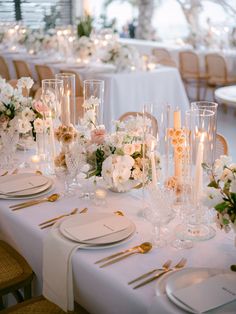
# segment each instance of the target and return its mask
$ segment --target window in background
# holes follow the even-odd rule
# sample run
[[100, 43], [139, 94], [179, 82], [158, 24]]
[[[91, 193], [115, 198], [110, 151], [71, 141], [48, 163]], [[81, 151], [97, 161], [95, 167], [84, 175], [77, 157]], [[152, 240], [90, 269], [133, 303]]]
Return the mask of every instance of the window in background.
[[45, 26], [45, 23], [52, 23], [56, 22], [56, 25], [66, 25], [71, 24], [72, 18], [72, 0], [47, 0], [49, 1], [37, 0], [33, 1], [27, 0], [0, 0], [0, 22], [12, 22], [21, 17], [24, 24], [30, 26], [34, 28]]

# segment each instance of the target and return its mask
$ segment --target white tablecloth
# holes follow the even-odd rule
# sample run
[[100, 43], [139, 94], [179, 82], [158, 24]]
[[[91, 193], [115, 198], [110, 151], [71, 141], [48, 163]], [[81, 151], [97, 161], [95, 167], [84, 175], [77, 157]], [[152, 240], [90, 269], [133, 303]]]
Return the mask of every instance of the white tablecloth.
[[[49, 229], [39, 230], [38, 223], [69, 211], [75, 207], [82, 208], [87, 205], [90, 212], [97, 211], [111, 212], [120, 209], [135, 222], [137, 229], [135, 236], [127, 242], [119, 246], [105, 249], [78, 250], [74, 255], [72, 260], [74, 277], [75, 297], [78, 302], [92, 314], [129, 314], [184, 313], [169, 301], [165, 295], [159, 297], [155, 296], [156, 281], [137, 290], [133, 290], [126, 282], [151, 269], [161, 265], [168, 259], [172, 259], [175, 264], [182, 256], [188, 259], [187, 266], [200, 267], [212, 267], [222, 269], [228, 269], [231, 264], [235, 263], [236, 251], [234, 246], [233, 233], [226, 234], [222, 231], [217, 231], [216, 237], [210, 240], [194, 244], [194, 248], [187, 250], [177, 250], [171, 247], [159, 249], [153, 249], [150, 253], [143, 255], [135, 255], [101, 270], [94, 262], [99, 259], [119, 251], [133, 246], [150, 239], [150, 224], [139, 216], [140, 208], [142, 203], [140, 199], [141, 191], [134, 191], [122, 194], [109, 192], [106, 206], [96, 206], [90, 201], [83, 201], [76, 196], [69, 199], [62, 199], [54, 203], [47, 203], [12, 212], [9, 208], [10, 204], [18, 203], [16, 201], [0, 200], [0, 237], [10, 243], [25, 257], [32, 267], [37, 277], [40, 289], [42, 282], [42, 258], [43, 240]], [[232, 314], [236, 312], [235, 302], [228, 313]], [[57, 186], [56, 190], [59, 191], [61, 187]], [[220, 313], [220, 309], [213, 313]]]
[[124, 39], [120, 39], [120, 43], [121, 42], [125, 44], [132, 45], [136, 47], [140, 53], [145, 54], [151, 54], [153, 48], [163, 48], [167, 49], [170, 53], [173, 60], [179, 65], [179, 53], [182, 51], [191, 50], [197, 53], [199, 57], [200, 69], [203, 74], [205, 71], [205, 55], [209, 53], [216, 53], [221, 55], [225, 58], [228, 71], [230, 75], [235, 76], [236, 74], [236, 49], [221, 49], [223, 50], [217, 49], [194, 49], [191, 45], [182, 43], [178, 45], [179, 44], [173, 44], [162, 42], [149, 41], [139, 40]]
[[[104, 123], [108, 129], [111, 129], [112, 120], [116, 120], [124, 113], [128, 111], [141, 111], [144, 103], [153, 103], [160, 106], [167, 103], [174, 107], [178, 106], [184, 113], [189, 108], [189, 104], [181, 78], [177, 69], [164, 67], [161, 67], [154, 71], [150, 72], [111, 73], [106, 73], [107, 68], [90, 67], [85, 69], [79, 69], [70, 64], [58, 63], [53, 63], [46, 59], [36, 59], [24, 54], [17, 54], [1, 53], [6, 59], [10, 68], [11, 76], [15, 78], [15, 74], [12, 62], [13, 59], [22, 59], [28, 62], [35, 80], [37, 80], [34, 65], [43, 63], [48, 64], [57, 74], [62, 69], [64, 70], [68, 67], [78, 72], [83, 80], [92, 78], [104, 80], [105, 84], [104, 111], [103, 111]], [[157, 110], [157, 121], [160, 113]]]

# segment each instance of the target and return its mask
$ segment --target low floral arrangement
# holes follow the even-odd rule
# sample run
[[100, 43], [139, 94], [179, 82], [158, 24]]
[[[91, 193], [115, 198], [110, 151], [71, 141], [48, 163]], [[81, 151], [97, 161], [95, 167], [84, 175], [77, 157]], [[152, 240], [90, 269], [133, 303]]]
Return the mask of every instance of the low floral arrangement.
[[219, 228], [224, 229], [227, 233], [232, 227], [236, 232], [236, 164], [232, 163], [231, 158], [223, 155], [213, 163], [215, 164], [211, 167], [203, 163], [203, 168], [206, 170], [210, 177], [210, 183], [205, 191], [204, 200], [203, 198], [204, 204], [210, 208], [214, 207], [217, 212], [217, 217], [216, 222]]
[[[135, 187], [139, 186], [144, 182], [148, 182], [151, 178], [151, 171], [150, 156], [152, 144], [156, 139], [151, 135], [147, 136], [145, 144], [143, 142], [143, 118], [138, 116], [130, 119], [125, 122], [116, 122], [116, 132], [109, 134], [107, 134], [104, 126], [100, 126], [91, 131], [90, 138], [85, 145], [86, 160], [90, 167], [90, 169], [87, 174], [89, 178], [93, 176], [103, 177], [108, 187], [117, 192], [123, 192]], [[159, 157], [156, 154], [155, 159], [156, 164], [160, 163]]]
[[17, 84], [15, 89], [4, 79], [0, 78], [0, 131], [4, 131], [6, 130], [13, 129], [19, 133], [24, 134], [32, 130], [32, 134], [34, 135], [38, 132], [42, 132], [43, 124], [42, 115], [43, 107], [42, 103], [38, 101], [33, 101], [32, 97], [28, 97], [29, 91], [33, 84], [33, 80], [28, 77], [23, 77], [17, 81]]
[[117, 71], [129, 71], [133, 70], [138, 69], [141, 67], [141, 61], [139, 53], [135, 47], [131, 46], [125, 45], [118, 42], [114, 42], [105, 47], [103, 55], [101, 57], [101, 61], [105, 63], [109, 63], [114, 65], [117, 69]]
[[96, 48], [94, 42], [91, 38], [84, 36], [83, 36], [74, 42], [74, 50], [76, 57], [80, 58], [81, 60], [85, 60], [89, 61], [90, 58], [95, 54], [96, 50]]

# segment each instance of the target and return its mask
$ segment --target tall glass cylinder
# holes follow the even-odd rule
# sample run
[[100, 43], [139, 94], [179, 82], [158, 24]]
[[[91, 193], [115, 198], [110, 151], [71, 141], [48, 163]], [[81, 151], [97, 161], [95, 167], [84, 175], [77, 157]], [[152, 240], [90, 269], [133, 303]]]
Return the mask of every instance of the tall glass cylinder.
[[104, 81], [102, 80], [85, 80], [83, 83], [84, 102], [83, 107], [84, 105], [84, 114], [85, 118], [87, 121], [90, 128], [92, 129], [97, 126], [95, 125], [99, 125], [103, 124], [103, 113], [104, 91]]
[[214, 144], [213, 157], [213, 162], [215, 159], [215, 155], [216, 139], [217, 121], [217, 114], [218, 104], [214, 102], [204, 101], [199, 101], [197, 102], [192, 102], [191, 105], [191, 109], [197, 109], [208, 110], [213, 111], [214, 115], [214, 126], [215, 128], [214, 133], [213, 146]]
[[75, 125], [76, 110], [75, 97], [75, 74], [67, 73], [58, 73], [60, 74], [56, 74], [56, 79], [63, 81], [63, 92], [61, 106], [61, 120], [62, 124], [68, 126], [71, 124]]
[[215, 113], [211, 110], [201, 109], [194, 109], [186, 112], [186, 125], [189, 132], [189, 138], [190, 148], [189, 161], [191, 182], [190, 180], [192, 195], [191, 194], [192, 212], [188, 227], [187, 237], [194, 240], [205, 240], [214, 236], [214, 230], [210, 227], [204, 224], [204, 208], [201, 201], [205, 183], [204, 180], [203, 164], [212, 164], [214, 156], [214, 143], [216, 127]]
[[[63, 81], [56, 79], [47, 79], [42, 81], [42, 99], [44, 107], [43, 113], [44, 123], [44, 143], [46, 142], [46, 137], [48, 134], [50, 146], [46, 148], [44, 144], [45, 150], [45, 155], [48, 155], [49, 161], [53, 162], [55, 158], [56, 154], [56, 146], [54, 134], [54, 128], [61, 124], [59, 119], [61, 114], [61, 109], [62, 97], [64, 93], [63, 88]], [[50, 154], [46, 154], [46, 150], [48, 153]]]

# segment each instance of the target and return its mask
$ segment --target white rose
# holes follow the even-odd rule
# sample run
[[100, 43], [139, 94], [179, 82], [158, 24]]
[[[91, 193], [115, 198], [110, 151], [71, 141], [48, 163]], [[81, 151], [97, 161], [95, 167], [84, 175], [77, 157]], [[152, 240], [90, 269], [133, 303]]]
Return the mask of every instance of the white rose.
[[35, 118], [35, 114], [30, 108], [26, 107], [22, 112], [22, 118], [23, 120], [28, 119], [26, 120], [33, 121]]
[[43, 133], [43, 120], [39, 118], [38, 118], [33, 122], [34, 128], [36, 133]]
[[25, 119], [23, 120], [24, 119], [19, 119], [18, 122], [18, 129], [19, 133], [24, 133], [22, 134], [26, 133], [32, 129], [32, 127], [29, 121]]
[[219, 189], [218, 189], [211, 187], [206, 187], [204, 190], [202, 197], [203, 204], [209, 208], [211, 208], [215, 207], [215, 206], [223, 201], [222, 196]]

